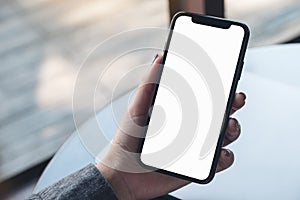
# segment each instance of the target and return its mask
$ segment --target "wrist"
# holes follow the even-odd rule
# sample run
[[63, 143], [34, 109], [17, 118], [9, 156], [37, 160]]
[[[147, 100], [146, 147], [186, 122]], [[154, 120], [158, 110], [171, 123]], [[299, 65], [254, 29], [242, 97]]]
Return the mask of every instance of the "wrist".
[[105, 164], [99, 163], [96, 166], [99, 171], [100, 171], [102, 175], [109, 184], [111, 185], [112, 189], [115, 193], [119, 200], [120, 199], [134, 199], [133, 196], [128, 188], [128, 186], [123, 176], [122, 172], [120, 172], [104, 165]]

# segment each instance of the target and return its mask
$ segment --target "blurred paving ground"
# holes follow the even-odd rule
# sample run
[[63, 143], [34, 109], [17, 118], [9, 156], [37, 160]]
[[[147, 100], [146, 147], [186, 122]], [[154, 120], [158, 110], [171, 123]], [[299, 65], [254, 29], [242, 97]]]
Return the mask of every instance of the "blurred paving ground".
[[[167, 5], [165, 1], [157, 0], [153, 1], [141, 0], [91, 0], [87, 1], [65, 0], [33, 0], [29, 1], [15, 0], [5, 0], [0, 2], [0, 107], [1, 111], [0, 120], [0, 181], [18, 173], [53, 155], [65, 140], [75, 129], [72, 114], [72, 96], [75, 79], [81, 62], [96, 45], [112, 35], [123, 31], [144, 26], [167, 27], [168, 23]], [[106, 89], [98, 92], [98, 107], [105, 105], [109, 101], [110, 81], [118, 78], [119, 72], [112, 72], [111, 80], [106, 80]], [[123, 68], [126, 69], [126, 64], [130, 65], [151, 62], [155, 54], [152, 51], [152, 55], [146, 55], [142, 59], [133, 57], [131, 61], [125, 62]], [[84, 92], [89, 85], [89, 80], [86, 80], [86, 84], [81, 87], [82, 95], [82, 110], [81, 123], [90, 117], [84, 110]], [[88, 73], [92, 74], [97, 68], [101, 67], [101, 55], [98, 55], [89, 68]], [[134, 78], [131, 83], [123, 87], [123, 92], [138, 83], [139, 78]], [[114, 48], [106, 49], [106, 56], [110, 55], [114, 56]], [[119, 45], [130, 45], [130, 41], [126, 41]], [[156, 40], [150, 36], [149, 40]], [[122, 67], [118, 70], [122, 72]]]
[[[72, 114], [72, 98], [74, 82], [81, 63], [92, 49], [100, 42], [114, 34], [127, 30], [140, 27], [167, 27], [168, 23], [167, 0], [98, 0], [81, 1], [71, 0], [33, 0], [29, 1], [15, 0], [1, 0], [0, 5], [0, 109], [0, 182], [30, 167], [51, 156], [75, 129]], [[300, 34], [300, 5], [299, 0], [291, 0], [281, 1], [277, 0], [255, 1], [243, 0], [237, 1], [227, 0], [227, 16], [247, 22], [251, 26], [252, 33], [250, 46], [257, 46], [287, 41]], [[98, 109], [109, 101], [112, 82], [119, 79], [122, 72], [130, 67], [149, 62], [153, 59], [154, 52], [149, 52], [141, 57], [133, 56], [124, 61], [117, 70], [112, 71], [108, 79], [104, 81], [105, 88], [97, 91]], [[130, 46], [133, 40], [120, 42], [113, 48], [105, 49], [104, 53], [96, 55], [87, 71], [86, 82], [78, 89], [82, 92], [81, 113], [81, 123], [91, 116], [85, 112], [85, 91], [92, 86], [89, 83], [89, 75], [93, 75], [96, 69], [105, 67], [101, 65], [103, 57], [110, 56], [116, 56], [114, 50], [119, 47]], [[131, 82], [123, 86], [120, 94], [138, 83], [143, 72], [139, 73]], [[135, 40], [160, 40], [150, 35], [138, 35]]]
[[236, 19], [247, 23], [251, 30], [250, 41], [249, 46], [254, 47], [286, 42], [290, 40], [300, 36], [300, 0], [263, 0], [265, 1], [257, 0], [225, 0], [226, 6], [226, 10], [225, 15], [230, 18]]

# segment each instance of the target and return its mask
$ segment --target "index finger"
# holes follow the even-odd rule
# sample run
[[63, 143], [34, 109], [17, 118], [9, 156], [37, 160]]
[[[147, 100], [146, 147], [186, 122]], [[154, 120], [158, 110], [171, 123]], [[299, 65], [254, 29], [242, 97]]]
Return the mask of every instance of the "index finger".
[[234, 99], [230, 113], [230, 115], [231, 115], [236, 112], [236, 111], [240, 109], [245, 105], [246, 95], [242, 92], [238, 93], [236, 93]]

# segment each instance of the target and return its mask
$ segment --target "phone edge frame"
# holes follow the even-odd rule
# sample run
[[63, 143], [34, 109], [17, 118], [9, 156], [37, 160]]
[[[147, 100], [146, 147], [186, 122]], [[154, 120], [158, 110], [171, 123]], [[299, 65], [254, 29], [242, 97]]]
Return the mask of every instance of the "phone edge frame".
[[[138, 161], [144, 168], [148, 169], [164, 174], [176, 177], [182, 179], [200, 184], [206, 184], [212, 181], [215, 175], [217, 167], [218, 162], [222, 148], [223, 142], [225, 135], [230, 113], [238, 83], [243, 69], [244, 59], [248, 44], [250, 33], [250, 31], [247, 25], [239, 22], [216, 17], [199, 14], [181, 11], [175, 14], [171, 21], [170, 27], [170, 31], [168, 35], [167, 41], [164, 48], [162, 62], [161, 60], [161, 65], [164, 66], [168, 52], [169, 47], [176, 21], [180, 16], [187, 16], [191, 17], [195, 16], [204, 20], [208, 18], [216, 23], [224, 23], [224, 22], [239, 26], [243, 28], [244, 34], [234, 75], [224, 115], [221, 128], [220, 134], [218, 140], [217, 145], [209, 174], [206, 178], [202, 180], [184, 175], [162, 169], [160, 169], [147, 165], [141, 161], [141, 154], [145, 139], [144, 137], [140, 139], [138, 150], [139, 155], [138, 157]], [[151, 104], [152, 106], [154, 105], [160, 81], [161, 76], [163, 71], [163, 67], [159, 72], [158, 79], [158, 84], [155, 89]], [[148, 128], [143, 135], [146, 136]], [[150, 118], [149, 116], [147, 124], [149, 123]]]

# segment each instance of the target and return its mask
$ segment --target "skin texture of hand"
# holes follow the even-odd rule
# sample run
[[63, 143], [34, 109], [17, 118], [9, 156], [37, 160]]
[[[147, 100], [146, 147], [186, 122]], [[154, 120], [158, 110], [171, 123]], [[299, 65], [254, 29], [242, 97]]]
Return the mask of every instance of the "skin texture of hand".
[[[127, 172], [123, 170], [117, 170], [123, 168], [123, 166], [127, 166], [131, 168], [140, 167], [135, 157], [125, 156], [124, 151], [136, 153], [138, 150], [139, 141], [138, 137], [142, 137], [143, 133], [140, 129], [134, 130], [128, 135], [128, 128], [128, 124], [122, 123], [113, 140], [112, 145], [108, 153], [102, 162], [96, 165], [106, 179], [111, 185], [116, 194], [119, 199], [150, 199], [167, 194], [190, 183], [191, 182], [155, 172], [147, 172], [137, 173]], [[153, 83], [157, 75], [162, 57], [161, 56], [157, 56], [154, 61], [150, 72], [142, 84], [140, 84], [134, 99], [123, 119], [123, 121], [127, 121], [127, 118], [131, 118], [136, 124], [143, 125], [145, 124], [147, 119], [150, 105], [152, 100], [154, 84], [146, 84], [149, 83]], [[241, 129], [237, 120], [231, 117], [229, 120], [223, 145], [225, 147], [234, 141], [239, 137]], [[219, 160], [216, 172], [219, 172], [231, 166], [234, 160], [234, 155], [230, 150], [223, 148]], [[236, 93], [231, 111], [232, 114], [244, 106], [246, 97], [244, 93]]]

